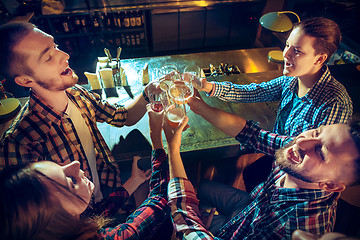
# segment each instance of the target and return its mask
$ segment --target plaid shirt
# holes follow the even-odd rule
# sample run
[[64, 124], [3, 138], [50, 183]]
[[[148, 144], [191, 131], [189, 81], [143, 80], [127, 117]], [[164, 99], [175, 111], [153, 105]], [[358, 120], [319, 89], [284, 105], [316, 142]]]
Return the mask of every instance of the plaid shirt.
[[285, 123], [284, 132], [279, 132], [280, 118], [282, 112], [287, 105], [291, 103], [296, 94], [298, 83], [298, 77], [292, 77], [282, 76], [267, 82], [263, 82], [258, 84], [254, 83], [247, 85], [239, 85], [228, 82], [214, 82], [214, 89], [210, 96], [214, 96], [222, 100], [226, 101], [250, 103], [255, 102], [259, 102], [280, 101], [277, 112], [277, 116], [273, 132], [283, 135], [295, 136], [307, 130], [316, 128], [322, 125], [326, 125], [338, 123], [347, 123], [353, 112], [353, 104], [344, 86], [332, 77], [326, 64], [323, 68], [323, 73], [321, 77], [314, 85], [305, 96], [300, 98], [301, 102], [296, 108], [292, 109], [287, 119], [281, 119]]
[[[148, 198], [128, 217], [126, 222], [113, 228], [105, 228], [98, 231], [103, 239], [149, 239], [169, 216], [170, 211], [167, 202], [168, 167], [166, 159], [166, 152], [162, 149], [153, 150], [152, 157], [152, 175], [150, 181], [150, 192]], [[110, 209], [107, 209], [108, 212], [113, 212], [114, 204], [110, 202]]]
[[[319, 190], [291, 188], [285, 188], [276, 186], [276, 182], [286, 174], [277, 167], [275, 167], [266, 182], [259, 185], [251, 192], [251, 196], [254, 200], [244, 209], [220, 229], [220, 232], [214, 239], [291, 239], [291, 234], [297, 229], [308, 231], [317, 234], [322, 234], [333, 230], [335, 219], [336, 204], [340, 194]], [[186, 179], [173, 178], [169, 183], [168, 191], [169, 201], [176, 230], [180, 231], [179, 236], [190, 236], [190, 239], [213, 239], [211, 233], [205, 229], [199, 217], [198, 202], [193, 188], [190, 182]], [[294, 138], [290, 137], [283, 137], [261, 130], [254, 122], [250, 121], [236, 138], [253, 144], [256, 138], [263, 143], [257, 144], [259, 148], [267, 153], [273, 153], [278, 147], [282, 146]], [[265, 147], [267, 141], [269, 146]]]
[[[85, 152], [71, 120], [65, 112], [60, 112], [43, 102], [31, 91], [30, 99], [24, 106], [10, 127], [3, 135], [0, 142], [0, 170], [8, 165], [21, 163], [22, 162], [47, 160], [55, 162], [61, 165], [67, 164], [75, 160], [79, 161], [82, 169], [87, 177], [91, 179], [91, 172], [86, 157]], [[110, 187], [121, 187], [120, 171], [112, 156], [111, 152], [97, 127], [96, 122], [105, 122], [120, 127], [124, 125], [127, 117], [127, 112], [124, 107], [116, 105], [111, 105], [105, 101], [102, 101], [98, 95], [90, 93], [78, 85], [66, 90], [67, 96], [79, 109], [83, 118], [91, 133], [95, 149], [97, 169], [101, 183]]]

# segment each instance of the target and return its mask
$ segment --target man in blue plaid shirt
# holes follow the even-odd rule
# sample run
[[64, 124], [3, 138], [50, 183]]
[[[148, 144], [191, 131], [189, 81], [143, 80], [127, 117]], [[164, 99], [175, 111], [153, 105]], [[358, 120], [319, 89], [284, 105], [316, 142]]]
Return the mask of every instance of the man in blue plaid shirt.
[[218, 98], [225, 101], [250, 103], [251, 102], [259, 102], [280, 101], [277, 113], [277, 117], [273, 131], [282, 135], [295, 136], [307, 130], [316, 128], [322, 125], [341, 123], [347, 123], [353, 112], [353, 104], [344, 86], [332, 77], [326, 63], [336, 50], [341, 40], [341, 35], [338, 25], [330, 19], [322, 18], [311, 18], [298, 23], [294, 28], [286, 42], [286, 46], [283, 52], [284, 60], [284, 65], [283, 76], [269, 81], [258, 84], [242, 85], [233, 84], [230, 82], [207, 82], [205, 78], [202, 81], [202, 87], [201, 91], [207, 92], [209, 96]]
[[[299, 229], [318, 235], [332, 231], [334, 226], [336, 205], [341, 192], [348, 186], [360, 184], [360, 124], [349, 126], [345, 124], [328, 125], [304, 132], [297, 137], [282, 136], [263, 130], [253, 121], [247, 121], [241, 117], [207, 105], [199, 95], [188, 100], [191, 109], [228, 135], [235, 137], [239, 141], [246, 141], [256, 149], [269, 154], [275, 154], [276, 160], [271, 173], [267, 180], [258, 186], [249, 194], [243, 191], [229, 187], [222, 188], [222, 193], [232, 191], [232, 198], [243, 199], [248, 199], [242, 210], [238, 212], [230, 219], [216, 232], [208, 230], [206, 224], [200, 218], [199, 201], [182, 165], [179, 148], [182, 129], [187, 123], [186, 118], [173, 134], [165, 131], [168, 141], [170, 172], [170, 181], [168, 187], [168, 196], [175, 228], [179, 237], [187, 239], [290, 239], [293, 232]], [[222, 214], [230, 209], [229, 202], [218, 196], [211, 196], [213, 201], [223, 201], [225, 209], [218, 208], [217, 211]]]
[[[344, 86], [332, 77], [326, 63], [327, 61], [336, 50], [340, 42], [341, 38], [339, 27], [334, 21], [324, 18], [313, 18], [302, 21], [295, 26], [286, 42], [286, 46], [283, 52], [284, 60], [284, 65], [283, 76], [261, 84], [239, 85], [233, 84], [229, 82], [209, 82], [202, 80], [202, 91], [206, 91], [210, 96], [214, 96], [226, 101], [243, 102], [253, 102], [280, 101], [274, 128], [273, 132], [281, 135], [292, 136], [296, 136], [303, 132], [311, 129], [315, 129], [323, 125], [342, 123], [347, 123], [353, 112], [353, 107], [352, 102]], [[200, 199], [209, 199], [209, 195], [213, 194], [224, 195], [220, 186], [218, 194], [213, 182], [203, 182], [203, 188], [199, 188], [199, 195]], [[234, 200], [233, 206], [238, 211], [243, 207], [238, 201]], [[253, 161], [265, 155], [254, 154], [251, 161]], [[256, 176], [259, 178], [266, 179], [266, 174]], [[223, 119], [224, 124], [228, 124], [228, 119]], [[246, 141], [241, 141], [240, 144], [246, 144]], [[236, 213], [230, 212], [229, 217]], [[217, 226], [222, 226], [221, 221]]]

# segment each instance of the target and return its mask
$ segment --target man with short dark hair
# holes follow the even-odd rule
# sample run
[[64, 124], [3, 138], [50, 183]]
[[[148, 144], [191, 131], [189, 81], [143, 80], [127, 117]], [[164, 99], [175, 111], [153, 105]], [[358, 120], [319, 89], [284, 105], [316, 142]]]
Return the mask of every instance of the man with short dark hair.
[[12, 81], [21, 86], [30, 88], [30, 99], [22, 109], [10, 127], [4, 134], [0, 141], [0, 169], [7, 165], [16, 164], [26, 161], [50, 160], [63, 165], [78, 160], [86, 176], [95, 183], [94, 201], [98, 202], [112, 191], [121, 189], [119, 197], [126, 201], [133, 192], [149, 177], [141, 170], [136, 165], [129, 180], [122, 185], [119, 168], [116, 163], [97, 126], [97, 122], [105, 122], [118, 127], [135, 124], [146, 113], [146, 95], [140, 95], [128, 106], [112, 105], [101, 99], [99, 95], [90, 93], [77, 84], [78, 77], [69, 66], [69, 55], [59, 49], [52, 36], [42, 31], [30, 23], [8, 23], [0, 27], [0, 73], [7, 77], [7, 81]]

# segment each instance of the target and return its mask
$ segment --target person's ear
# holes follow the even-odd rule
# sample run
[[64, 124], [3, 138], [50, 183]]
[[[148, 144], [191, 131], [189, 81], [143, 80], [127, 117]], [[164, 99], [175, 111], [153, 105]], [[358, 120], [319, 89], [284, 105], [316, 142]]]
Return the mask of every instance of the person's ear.
[[319, 185], [320, 188], [326, 191], [335, 192], [340, 192], [344, 191], [346, 187], [344, 183], [340, 182], [320, 182]]
[[15, 80], [15, 83], [21, 86], [26, 87], [32, 87], [32, 86], [34, 82], [33, 78], [28, 75], [19, 75], [21, 76], [16, 76], [14, 80]]
[[322, 65], [324, 64], [328, 56], [326, 53], [320, 53], [322, 54], [318, 54], [317, 57], [315, 64]]

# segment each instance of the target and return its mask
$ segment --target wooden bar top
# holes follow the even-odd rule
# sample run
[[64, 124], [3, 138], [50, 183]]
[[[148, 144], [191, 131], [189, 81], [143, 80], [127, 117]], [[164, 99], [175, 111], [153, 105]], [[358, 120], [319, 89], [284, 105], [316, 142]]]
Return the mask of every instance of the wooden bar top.
[[[209, 77], [207, 81], [230, 81], [239, 84], [248, 84], [253, 82], [257, 83], [270, 80], [282, 75], [282, 64], [270, 63], [267, 60], [267, 52], [278, 48], [261, 48], [254, 49], [188, 54], [146, 58], [131, 59], [121, 60], [121, 65], [124, 69], [128, 77], [128, 81], [135, 93], [140, 95], [141, 89], [141, 82], [138, 74], [145, 64], [149, 63], [149, 75], [154, 74], [156, 69], [165, 64], [173, 64], [177, 66], [179, 71], [183, 70], [187, 64], [195, 64], [202, 68], [208, 67], [210, 63], [216, 66], [221, 63], [225, 63], [238, 66], [243, 73], [226, 76]], [[183, 156], [199, 157], [203, 158], [210, 154], [213, 157], [232, 157], [239, 153], [239, 143], [233, 138], [226, 135], [199, 116], [191, 111], [188, 114], [190, 128], [183, 133], [181, 151]], [[142, 148], [138, 145], [138, 149], [133, 151], [131, 147], [127, 149], [124, 141], [131, 132], [136, 129], [143, 135], [143, 139], [139, 139], [140, 142], [145, 139], [150, 143], [150, 139], [148, 121], [148, 116], [146, 113], [143, 118], [135, 125], [130, 127], [126, 126], [121, 128], [117, 128], [104, 123], [99, 123], [98, 126], [113, 154], [117, 161], [125, 161], [132, 160], [132, 156], [137, 155], [147, 157], [150, 155], [149, 146]], [[247, 119], [259, 122], [261, 127], [268, 130], [272, 129], [276, 115], [277, 103], [228, 103], [215, 98], [206, 97], [205, 93], [201, 92], [204, 101], [210, 105], [239, 115]], [[163, 137], [164, 145], [166, 149], [165, 137]], [[126, 93], [119, 98], [126, 97]], [[132, 145], [135, 140], [131, 140]]]

